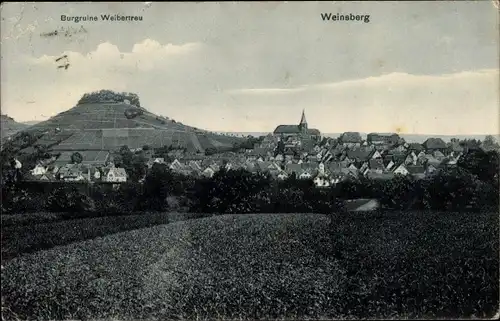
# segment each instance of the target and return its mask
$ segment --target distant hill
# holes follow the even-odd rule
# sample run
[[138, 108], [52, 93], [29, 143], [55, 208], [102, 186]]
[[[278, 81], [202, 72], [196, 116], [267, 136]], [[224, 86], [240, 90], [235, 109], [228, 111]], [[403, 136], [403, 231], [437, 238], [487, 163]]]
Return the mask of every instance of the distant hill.
[[[38, 139], [31, 146], [43, 145], [54, 151], [111, 151], [116, 150], [125, 145], [132, 149], [147, 145], [153, 148], [167, 146], [185, 148], [190, 152], [203, 152], [208, 148], [231, 147], [234, 142], [241, 142], [241, 138], [220, 135], [180, 123], [170, 119], [153, 114], [143, 107], [138, 106], [138, 97], [134, 96], [137, 101], [137, 105], [131, 104], [128, 99], [118, 100], [119, 94], [107, 90], [96, 93], [85, 94], [76, 106], [58, 114], [48, 120], [39, 122], [18, 133], [18, 138], [29, 132]], [[23, 147], [25, 152], [29, 153], [33, 148]], [[109, 99], [110, 92], [113, 96]]]
[[1, 136], [2, 142], [8, 137], [28, 127], [28, 125], [22, 123], [16, 122], [13, 118], [6, 115], [0, 115], [0, 119], [1, 123], [0, 122]]

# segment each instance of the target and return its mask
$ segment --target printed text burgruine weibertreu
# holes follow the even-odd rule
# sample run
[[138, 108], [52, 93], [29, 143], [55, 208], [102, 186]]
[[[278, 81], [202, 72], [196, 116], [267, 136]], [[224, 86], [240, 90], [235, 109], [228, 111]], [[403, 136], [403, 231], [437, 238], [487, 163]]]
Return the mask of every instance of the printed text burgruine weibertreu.
[[113, 14], [115, 15], [107, 14], [102, 14], [98, 16], [97, 15], [93, 16], [89, 15], [83, 16], [73, 16], [61, 15], [61, 21], [75, 22], [76, 23], [83, 22], [106, 21], [111, 21], [115, 22], [116, 21], [120, 22], [135, 21], [142, 21], [144, 17], [140, 16], [132, 16]]

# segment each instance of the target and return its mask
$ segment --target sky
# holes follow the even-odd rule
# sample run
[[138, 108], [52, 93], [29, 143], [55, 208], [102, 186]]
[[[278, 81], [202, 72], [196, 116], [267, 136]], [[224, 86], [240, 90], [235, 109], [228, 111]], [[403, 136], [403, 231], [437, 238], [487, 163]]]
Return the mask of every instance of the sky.
[[[499, 134], [499, 12], [491, 0], [452, 2], [258, 2], [154, 3], [148, 2], [124, 3], [1, 3], [1, 112], [19, 121], [44, 120], [73, 107], [84, 93], [104, 89], [137, 93], [143, 106], [151, 112], [172, 118], [185, 124], [214, 131], [271, 132], [279, 124], [298, 124], [303, 108], [310, 127], [325, 133], [350, 131], [448, 135]], [[143, 21], [61, 21], [61, 16], [99, 16], [103, 14], [142, 15]], [[323, 21], [321, 13], [370, 15], [369, 21]], [[66, 53], [69, 69], [60, 68], [55, 59]], [[58, 29], [58, 35], [45, 36]]]

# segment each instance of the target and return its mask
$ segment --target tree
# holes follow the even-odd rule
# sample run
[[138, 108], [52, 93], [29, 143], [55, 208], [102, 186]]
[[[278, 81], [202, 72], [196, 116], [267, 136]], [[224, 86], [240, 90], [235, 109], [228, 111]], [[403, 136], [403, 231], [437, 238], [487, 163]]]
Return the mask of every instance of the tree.
[[83, 160], [83, 156], [78, 152], [74, 152], [71, 156], [71, 163], [76, 164], [80, 164]]
[[158, 211], [164, 211], [168, 209], [168, 205], [167, 198], [171, 193], [173, 178], [171, 171], [163, 164], [154, 164], [153, 166], [147, 175], [144, 182], [144, 192], [141, 204], [145, 210]]
[[205, 149], [205, 155], [208, 156], [213, 155], [217, 153], [217, 149], [213, 147], [209, 147]]
[[487, 135], [481, 145], [484, 151], [498, 151], [500, 150], [500, 146], [495, 138], [491, 135]]
[[462, 168], [477, 176], [481, 180], [490, 182], [498, 185], [499, 163], [499, 154], [494, 151], [485, 151], [481, 149], [476, 150], [472, 150], [467, 153], [458, 160], [457, 165]]

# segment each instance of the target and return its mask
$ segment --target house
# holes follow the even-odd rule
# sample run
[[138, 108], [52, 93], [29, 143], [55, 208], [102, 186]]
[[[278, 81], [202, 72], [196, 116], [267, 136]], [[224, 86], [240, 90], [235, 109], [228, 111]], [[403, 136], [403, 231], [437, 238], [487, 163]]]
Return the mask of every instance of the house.
[[302, 171], [302, 167], [301, 164], [297, 164], [291, 163], [285, 165], [285, 171], [288, 175], [292, 175], [292, 173], [296, 173], [294, 174], [298, 177]]
[[432, 154], [438, 161], [442, 161], [445, 157], [445, 155], [440, 151], [439, 150], [435, 150]]
[[89, 170], [89, 175], [91, 176], [93, 180], [97, 180], [97, 181], [101, 179], [102, 177], [101, 169], [99, 168], [91, 168], [90, 172]]
[[369, 150], [368, 150], [361, 148], [355, 148], [351, 150], [348, 150], [347, 153], [347, 157], [352, 160], [357, 161], [359, 162], [368, 160], [371, 157], [369, 156], [373, 153]]
[[413, 151], [407, 155], [404, 161], [404, 164], [407, 165], [416, 165], [418, 160], [418, 158]]
[[423, 148], [422, 144], [416, 143], [409, 143], [407, 149], [409, 151], [413, 151], [417, 154], [423, 151], [424, 150], [424, 146]]
[[330, 174], [330, 184], [333, 185], [337, 184], [341, 182], [347, 178], [347, 177], [344, 173], [340, 173], [340, 172], [338, 173]]
[[430, 177], [434, 175], [438, 172], [437, 167], [432, 164], [428, 163], [424, 166], [425, 170], [425, 175], [426, 177]]
[[357, 169], [356, 165], [352, 164], [350, 164], [347, 168], [349, 171], [357, 173], [358, 171], [358, 167]]
[[42, 175], [46, 173], [47, 173], [47, 168], [44, 166], [40, 164], [38, 164], [31, 170], [31, 174], [34, 176], [37, 176]]
[[409, 165], [411, 166], [407, 166], [406, 168], [410, 175], [417, 179], [424, 179], [426, 176], [426, 172], [424, 166], [420, 165]]
[[400, 138], [398, 134], [394, 133], [369, 133], [367, 136], [367, 140], [370, 144], [379, 145], [383, 144], [388, 145], [393, 145], [399, 142]]
[[278, 179], [283, 180], [287, 179], [288, 178], [288, 174], [284, 171], [280, 171], [277, 176]]
[[311, 179], [313, 176], [313, 171], [310, 169], [306, 169], [302, 170], [302, 171], [298, 177], [300, 179]]
[[369, 171], [366, 176], [367, 178], [377, 180], [389, 180], [394, 178], [395, 174], [392, 172], [377, 173], [375, 172]]
[[339, 143], [340, 143], [345, 146], [351, 147], [360, 146], [362, 142], [362, 138], [360, 134], [357, 132], [344, 132], [339, 138]]
[[370, 170], [378, 173], [382, 173], [385, 169], [384, 163], [382, 159], [370, 159], [368, 163], [369, 166], [368, 166]]
[[422, 162], [423, 163], [431, 164], [435, 166], [436, 168], [440, 165], [441, 161], [437, 159], [432, 155], [426, 153], [425, 158]]
[[370, 156], [371, 159], [381, 159], [382, 157], [382, 153], [381, 155], [380, 151], [376, 150], [373, 150], [372, 154]]
[[331, 180], [326, 176], [322, 176], [318, 175], [313, 179], [313, 183], [314, 183], [316, 187], [329, 187], [331, 184]]
[[395, 166], [397, 167], [391, 172], [394, 173], [395, 175], [397, 174], [405, 176], [409, 174], [409, 172], [403, 162], [399, 166]]
[[38, 176], [38, 179], [42, 181], [55, 181], [56, 179], [54, 174], [49, 172], [47, 172], [43, 174]]
[[426, 151], [431, 152], [438, 150], [443, 153], [445, 153], [447, 148], [447, 146], [445, 142], [440, 138], [429, 138], [422, 144]]
[[202, 175], [209, 178], [213, 177], [213, 176], [215, 173], [214, 169], [209, 166], [202, 171]]
[[403, 144], [401, 145], [399, 145], [391, 149], [391, 152], [396, 153], [405, 153], [407, 149], [406, 148]]
[[384, 159], [383, 162], [384, 163], [385, 171], [389, 171], [394, 167], [395, 163], [391, 158], [387, 158], [389, 159]]
[[366, 175], [365, 174], [369, 169], [369, 163], [367, 162], [363, 162], [360, 168], [359, 167], [359, 171], [362, 175]]
[[341, 163], [337, 162], [329, 162], [326, 166], [326, 170], [331, 174], [329, 175], [336, 173], [340, 173], [341, 171], [342, 166]]
[[86, 179], [83, 174], [82, 168], [81, 164], [67, 164], [59, 169], [58, 174], [60, 180], [67, 181], [81, 181]]
[[180, 170], [183, 169], [184, 166], [180, 163], [178, 159], [176, 159], [170, 164], [169, 168], [174, 171], [176, 170]]
[[126, 182], [127, 180], [127, 176], [126, 172], [124, 168], [114, 167], [110, 167], [112, 168], [107, 168], [105, 172], [105, 181], [110, 182]]

